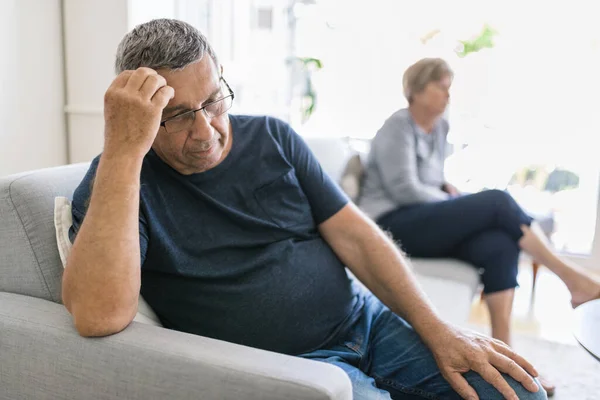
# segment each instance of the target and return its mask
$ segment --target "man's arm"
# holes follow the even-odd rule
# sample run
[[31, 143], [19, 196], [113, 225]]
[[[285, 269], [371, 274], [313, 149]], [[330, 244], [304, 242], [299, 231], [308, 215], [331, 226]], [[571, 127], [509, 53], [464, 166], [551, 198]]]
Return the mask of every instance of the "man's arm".
[[395, 313], [403, 317], [411, 324], [427, 346], [431, 349], [443, 375], [457, 392], [465, 398], [478, 398], [473, 388], [469, 386], [462, 374], [471, 370], [478, 372], [484, 379], [493, 385], [507, 398], [516, 398], [515, 392], [502, 377], [501, 372], [507, 373], [531, 391], [537, 391], [538, 387], [524, 369], [534, 376], [538, 376], [533, 366], [501, 342], [481, 336], [462, 332], [442, 321], [418, 286], [407, 264], [406, 260], [390, 239], [370, 220], [352, 204], [348, 204], [341, 210], [319, 225], [319, 231], [338, 256], [359, 280], [365, 284], [375, 295]]
[[418, 285], [408, 265], [406, 260], [390, 238], [369, 219], [364, 216], [353, 204], [349, 204], [340, 211], [319, 226], [320, 233], [356, 277], [362, 282], [385, 304], [395, 313], [406, 319], [424, 339], [443, 322], [434, 310], [431, 304]]
[[121, 331], [132, 321], [136, 313], [140, 286], [139, 199], [141, 165], [144, 157], [149, 150], [158, 131], [162, 110], [173, 96], [173, 89], [167, 86], [165, 79], [149, 68], [141, 68], [135, 71], [124, 71], [112, 83], [105, 95], [105, 146], [97, 170], [89, 206], [72, 248], [63, 277], [62, 296], [65, 306], [73, 316], [76, 329], [82, 336], [103, 336]]

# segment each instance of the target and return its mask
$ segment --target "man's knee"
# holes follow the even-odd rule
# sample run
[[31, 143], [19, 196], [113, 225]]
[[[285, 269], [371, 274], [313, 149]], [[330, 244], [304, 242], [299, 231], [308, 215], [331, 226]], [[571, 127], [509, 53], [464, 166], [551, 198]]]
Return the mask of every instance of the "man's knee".
[[[531, 392], [524, 387], [521, 383], [514, 380], [510, 378], [505, 375], [505, 378], [510, 385], [516, 393], [518, 398], [521, 400], [547, 400], [547, 396], [546, 393], [537, 379], [535, 380], [538, 386], [538, 392]], [[504, 399], [501, 395], [498, 399]]]
[[540, 382], [536, 378], [536, 382], [538, 386], [538, 392], [533, 393], [528, 391], [519, 383], [518, 384], [520, 389], [516, 392], [519, 399], [532, 400], [547, 400], [548, 398], [545, 391], [541, 386]]
[[[464, 375], [468, 382], [476, 391], [481, 399], [498, 400], [504, 399], [504, 397], [478, 374], [473, 371], [470, 371]], [[522, 384], [506, 374], [502, 374], [507, 383], [511, 386], [517, 395], [518, 398], [522, 400], [547, 400], [547, 396], [537, 379], [538, 391], [536, 392], [529, 392]]]

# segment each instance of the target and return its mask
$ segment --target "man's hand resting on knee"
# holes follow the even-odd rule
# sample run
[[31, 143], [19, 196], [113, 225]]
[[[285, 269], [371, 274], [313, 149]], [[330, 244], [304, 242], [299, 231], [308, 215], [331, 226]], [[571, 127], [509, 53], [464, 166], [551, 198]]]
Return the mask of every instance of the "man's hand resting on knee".
[[466, 399], [480, 399], [475, 391], [468, 383], [462, 374], [472, 370], [478, 373], [484, 379], [498, 390], [505, 398], [518, 400], [516, 393], [502, 376], [501, 372], [509, 375], [524, 386], [528, 391], [537, 392], [539, 388], [531, 376], [537, 377], [538, 373], [530, 363], [511, 349], [503, 342], [466, 330], [461, 330], [448, 326], [447, 330], [436, 333], [434, 337], [428, 337], [428, 345], [432, 351], [442, 374], [457, 393]]
[[349, 204], [318, 227], [320, 232], [336, 253], [358, 279], [393, 312], [407, 320], [424, 342], [432, 351], [442, 374], [456, 392], [464, 398], [471, 399], [479, 398], [462, 374], [472, 370], [478, 373], [508, 399], [517, 399], [516, 393], [505, 380], [501, 372], [508, 374], [530, 391], [535, 393], [539, 390], [537, 384], [527, 373], [538, 376], [533, 366], [513, 351], [503, 342], [470, 332], [459, 330], [443, 321], [420, 288], [406, 260], [393, 242], [353, 204]]

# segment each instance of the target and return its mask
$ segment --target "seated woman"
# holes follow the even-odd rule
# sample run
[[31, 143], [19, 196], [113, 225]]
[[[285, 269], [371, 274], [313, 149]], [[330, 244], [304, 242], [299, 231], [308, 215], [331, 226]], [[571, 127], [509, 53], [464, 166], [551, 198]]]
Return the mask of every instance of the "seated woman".
[[[463, 196], [444, 179], [444, 163], [446, 155], [448, 124], [442, 117], [448, 103], [453, 74], [446, 62], [440, 59], [422, 59], [407, 69], [403, 78], [404, 93], [410, 106], [396, 112], [387, 119], [373, 140], [367, 164], [359, 206], [382, 227], [390, 232], [408, 255], [416, 257], [449, 257], [462, 260], [482, 270], [485, 300], [491, 316], [492, 336], [510, 344], [510, 320], [517, 275], [520, 250], [524, 250], [540, 263], [546, 266], [563, 280], [571, 294], [573, 307], [600, 296], [600, 283], [578, 266], [569, 263], [557, 256], [547, 243], [541, 231], [508, 193], [498, 190], [490, 190]], [[550, 395], [554, 388], [546, 382], [542, 382]]]

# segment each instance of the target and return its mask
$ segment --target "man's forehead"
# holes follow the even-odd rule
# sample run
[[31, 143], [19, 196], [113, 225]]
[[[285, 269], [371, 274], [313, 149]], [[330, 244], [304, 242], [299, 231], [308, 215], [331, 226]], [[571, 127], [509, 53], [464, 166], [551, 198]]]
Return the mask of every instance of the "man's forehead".
[[187, 87], [194, 87], [195, 90], [202, 89], [210, 91], [219, 84], [219, 74], [212, 62], [208, 63], [202, 61], [191, 64], [180, 70], [160, 69], [156, 71], [165, 78], [168, 85], [173, 87], [175, 89], [181, 89]]
[[199, 107], [200, 104], [214, 100], [214, 97], [219, 93], [221, 88], [219, 84], [215, 83], [213, 86], [211, 84], [212, 90], [204, 92], [189, 90], [189, 87], [182, 90], [175, 90], [174, 97], [170, 100], [165, 109], [165, 112], [181, 109], [190, 109]]
[[210, 71], [197, 64], [201, 64], [203, 62], [198, 62], [178, 71], [157, 71], [167, 80], [167, 84], [174, 88], [174, 97], [169, 101], [165, 113], [172, 109], [195, 108], [200, 104], [208, 100], [219, 92], [221, 88], [220, 82], [220, 78], [214, 67]]

